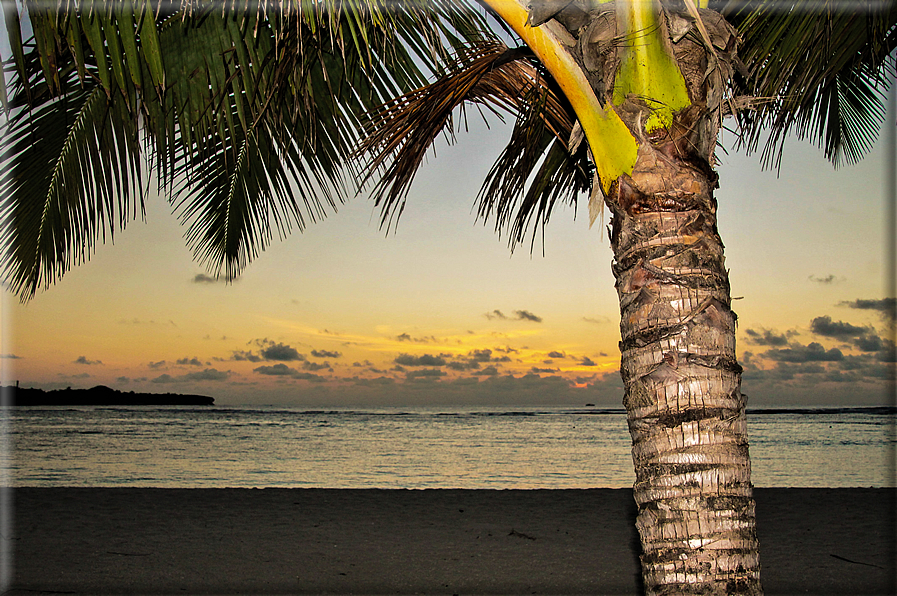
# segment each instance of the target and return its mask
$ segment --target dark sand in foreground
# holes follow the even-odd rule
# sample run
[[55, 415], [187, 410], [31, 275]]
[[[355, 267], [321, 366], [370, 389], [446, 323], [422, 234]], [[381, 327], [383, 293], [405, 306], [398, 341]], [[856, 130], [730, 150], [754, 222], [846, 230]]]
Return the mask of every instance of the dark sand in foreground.
[[[450, 490], [198, 489], [85, 489], [21, 488], [14, 490], [13, 581], [7, 594], [555, 594], [637, 594], [641, 591], [631, 490]], [[757, 489], [756, 494], [765, 594], [895, 594], [895, 489]]]

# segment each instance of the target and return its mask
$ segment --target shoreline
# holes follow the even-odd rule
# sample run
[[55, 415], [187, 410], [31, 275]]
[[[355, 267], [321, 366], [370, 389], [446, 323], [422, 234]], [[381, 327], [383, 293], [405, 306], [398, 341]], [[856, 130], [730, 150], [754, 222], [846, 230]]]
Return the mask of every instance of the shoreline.
[[[4, 594], [14, 595], [41, 592], [74, 592], [96, 594], [532, 594], [639, 594], [641, 589], [634, 502], [631, 489], [532, 489], [476, 490], [454, 489], [313, 489], [12, 488], [1, 492], [12, 501], [12, 539], [3, 540], [4, 551], [11, 552], [12, 580]], [[755, 489], [763, 584], [767, 594], [894, 594], [897, 586], [897, 488], [759, 488]]]

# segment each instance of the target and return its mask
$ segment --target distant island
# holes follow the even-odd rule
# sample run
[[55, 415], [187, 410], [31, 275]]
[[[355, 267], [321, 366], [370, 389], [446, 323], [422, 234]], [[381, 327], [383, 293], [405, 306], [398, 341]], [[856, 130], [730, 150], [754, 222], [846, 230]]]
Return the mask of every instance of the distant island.
[[46, 391], [33, 388], [20, 388], [16, 386], [1, 387], [3, 403], [15, 406], [68, 406], [85, 405], [120, 406], [143, 405], [151, 406], [174, 405], [180, 406], [193, 405], [214, 405], [214, 397], [195, 395], [140, 393], [119, 391], [102, 385], [87, 389], [66, 389]]

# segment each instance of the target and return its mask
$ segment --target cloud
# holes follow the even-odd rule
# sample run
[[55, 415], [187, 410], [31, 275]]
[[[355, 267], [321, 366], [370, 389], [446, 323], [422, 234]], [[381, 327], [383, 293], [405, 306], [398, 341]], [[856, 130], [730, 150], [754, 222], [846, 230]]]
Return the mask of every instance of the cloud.
[[351, 379], [346, 379], [351, 381], [356, 385], [364, 387], [370, 387], [390, 385], [395, 385], [396, 380], [390, 377], [385, 377], [381, 376], [373, 379], [354, 377]]
[[810, 327], [812, 332], [818, 335], [840, 339], [845, 339], [860, 336], [868, 333], [868, 328], [860, 327], [845, 322], [839, 321], [835, 322], [828, 316], [815, 317], [811, 322]]
[[583, 357], [581, 361], [579, 363], [580, 366], [597, 366], [597, 363], [592, 360], [588, 357]]
[[531, 373], [538, 374], [551, 374], [559, 372], [559, 369], [532, 367], [531, 369]]
[[892, 365], [897, 360], [893, 360], [870, 363], [866, 365], [860, 366], [857, 370], [862, 376], [864, 380], [874, 379], [894, 381], [897, 374], [897, 369]]
[[566, 357], [565, 353], [557, 351], [552, 351], [548, 353], [548, 357], [551, 358], [564, 358]]
[[404, 353], [394, 359], [395, 364], [407, 366], [442, 366], [446, 365], [446, 360], [440, 356], [434, 356], [429, 354], [425, 354], [421, 356], [415, 356]]
[[827, 285], [835, 282], [836, 278], [832, 273], [824, 277], [817, 277], [813, 275], [809, 275], [808, 279], [813, 282]]
[[852, 340], [853, 345], [861, 351], [866, 353], [875, 352], [878, 360], [882, 362], [895, 362], [895, 344], [893, 340], [881, 337], [870, 331]]
[[130, 320], [123, 319], [118, 321], [118, 324], [127, 325], [168, 325], [174, 327], [178, 327], [173, 321], [169, 319], [168, 321], [159, 323], [154, 320], [143, 321], [135, 317]]
[[545, 405], [551, 403], [571, 406], [592, 403], [619, 407], [623, 391], [619, 373], [589, 376], [576, 382], [557, 375], [528, 374], [524, 375], [502, 374], [484, 367], [481, 373], [455, 378], [450, 374], [442, 376], [437, 368], [435, 372], [411, 371], [410, 379], [404, 375], [373, 375], [369, 378], [348, 377], [339, 387], [326, 384], [315, 388], [325, 393], [313, 394], [297, 391], [296, 401], [316, 405], [326, 402], [346, 404], [389, 405], [457, 405], [465, 407], [488, 404], [513, 408], [525, 405]]
[[331, 358], [335, 359], [341, 357], [341, 353], [337, 351], [317, 350], [312, 350], [311, 353], [312, 356], [318, 358]]
[[893, 323], [897, 318], [897, 298], [892, 297], [880, 299], [858, 299], [854, 301], [843, 301], [838, 303], [838, 306], [847, 306], [854, 309], [878, 311], [879, 315], [886, 321]]
[[[764, 403], [841, 403], [875, 403], [883, 396], [892, 394], [895, 368], [886, 359], [894, 353], [886, 350], [875, 353], [869, 352], [857, 355], [843, 355], [839, 359], [832, 349], [827, 351], [818, 344], [802, 347], [803, 358], [796, 357], [801, 351], [791, 352], [787, 360], [777, 360], [773, 368], [759, 368], [758, 359], [768, 357], [770, 353], [755, 355], [747, 351], [741, 359], [744, 366], [743, 385], [745, 394], [750, 394], [752, 399], [759, 397]], [[772, 350], [773, 356], [784, 351]]]
[[796, 363], [807, 362], [830, 362], [839, 361], [844, 359], [844, 355], [839, 349], [835, 348], [827, 350], [820, 344], [816, 342], [812, 342], [806, 346], [795, 344], [788, 348], [784, 349], [775, 349], [769, 350], [762, 355], [775, 361]]
[[404, 342], [423, 343], [439, 343], [439, 341], [436, 337], [432, 335], [423, 337], [412, 337], [407, 333], [403, 333], [394, 338], [398, 341]]
[[303, 380], [314, 383], [323, 383], [327, 381], [325, 377], [311, 373], [298, 373], [292, 377], [299, 380]]
[[259, 356], [250, 351], [233, 351], [232, 359], [236, 361], [240, 361], [261, 362], [262, 360], [261, 356]]
[[313, 371], [327, 370], [332, 372], [334, 370], [328, 362], [320, 363], [315, 363], [308, 361], [304, 361], [302, 365], [303, 369]]
[[173, 383], [181, 383], [195, 381], [223, 381], [230, 377], [230, 371], [219, 371], [215, 369], [206, 369], [199, 372], [194, 372], [183, 375], [175, 376], [174, 377], [168, 374], [162, 374], [149, 382], [160, 384]]
[[176, 363], [178, 365], [201, 366], [204, 364], [196, 357], [190, 358], [185, 357], [177, 360]]
[[200, 372], [194, 372], [184, 375], [186, 380], [195, 381], [222, 381], [227, 379], [230, 375], [230, 371], [219, 371], [215, 369], [206, 369]]
[[284, 364], [276, 364], [269, 366], [261, 366], [254, 369], [256, 373], [269, 376], [286, 377], [318, 383], [324, 382], [328, 379], [319, 375], [304, 372], [291, 368]]
[[23, 358], [14, 354], [0, 354], [0, 359], [20, 359]]
[[103, 365], [102, 361], [96, 360], [90, 360], [83, 355], [78, 357], [78, 358], [73, 362], [77, 364], [90, 365]]
[[505, 320], [518, 320], [535, 322], [539, 323], [544, 322], [542, 318], [526, 310], [515, 310], [513, 318], [506, 315], [500, 310], [496, 309], [483, 315], [490, 320], [496, 319]]
[[251, 342], [262, 348], [258, 353], [252, 351], [236, 350], [232, 352], [232, 359], [238, 361], [248, 361], [252, 362], [271, 361], [303, 361], [307, 359], [294, 348], [284, 343], [276, 343], [266, 338], [264, 339], [257, 339]]
[[276, 364], [269, 366], [261, 366], [254, 369], [254, 372], [265, 375], [272, 376], [291, 376], [300, 372], [291, 368], [284, 364]]
[[480, 363], [474, 360], [463, 360], [461, 361], [452, 361], [447, 363], [447, 368], [458, 371], [473, 370], [479, 369]]
[[595, 318], [591, 317], [582, 317], [582, 320], [589, 323], [602, 325], [612, 323], [611, 319], [608, 317]]
[[488, 349], [475, 349], [468, 353], [470, 360], [474, 362], [488, 362], [493, 361], [492, 354], [492, 350]]
[[[466, 358], [459, 356], [457, 360], [453, 360], [446, 365], [450, 369], [459, 371], [472, 370], [479, 370], [481, 364], [489, 362], [509, 362], [512, 360], [507, 356], [494, 356], [492, 351], [488, 348], [468, 351]], [[445, 354], [439, 354], [443, 357], [448, 356]]]
[[518, 320], [525, 320], [539, 323], [544, 322], [542, 318], [528, 311], [524, 310], [515, 310], [515, 314]]
[[298, 351], [290, 346], [282, 343], [272, 343], [261, 350], [261, 355], [263, 359], [271, 361], [292, 361], [303, 360], [306, 358], [297, 352]]
[[421, 369], [407, 372], [406, 375], [406, 379], [410, 380], [421, 379], [433, 379], [445, 376], [447, 373], [438, 369]]
[[205, 274], [200, 273], [194, 276], [191, 282], [198, 284], [213, 284], [221, 282], [225, 282], [227, 280], [211, 277]]
[[497, 376], [499, 373], [498, 369], [494, 366], [489, 366], [473, 373], [474, 375], [481, 376]]
[[861, 351], [866, 352], [876, 352], [885, 349], [885, 341], [877, 335], [869, 333], [861, 336], [853, 340], [853, 344]]
[[148, 363], [148, 367], [152, 369], [157, 369], [165, 367], [167, 363], [166, 363], [165, 359], [160, 361], [154, 362], [150, 362]]
[[[487, 348], [485, 349], [476, 349], [469, 351], [466, 358], [460, 357], [456, 360], [450, 362], [446, 365], [449, 369], [460, 371], [475, 370], [479, 370], [482, 363], [488, 363], [509, 362], [512, 360], [507, 356], [493, 356], [493, 350]], [[491, 369], [496, 367], [487, 367]], [[440, 356], [446, 356], [445, 354]]]
[[[876, 358], [881, 362], [888, 363], [897, 363], [897, 346], [892, 342], [887, 340], [887, 344], [883, 350], [877, 352]], [[891, 371], [893, 375], [894, 370], [892, 366]]]
[[[828, 382], [871, 382], [875, 380], [886, 379], [878, 368], [879, 363], [889, 363], [897, 361], [897, 349], [893, 340], [881, 337], [870, 327], [862, 327], [842, 321], [834, 321], [828, 316], [815, 317], [811, 322], [810, 327], [812, 333], [850, 343], [863, 354], [857, 355], [845, 355], [838, 349], [825, 350], [820, 344], [814, 342], [806, 346], [790, 345], [788, 349], [772, 350], [759, 355], [778, 362], [778, 366], [773, 373], [763, 372], [758, 374], [782, 380], [794, 379], [796, 374], [804, 375], [826, 373]], [[857, 301], [870, 309], [887, 308], [887, 303], [880, 301], [869, 304]], [[812, 368], [805, 363], [829, 362], [828, 368]], [[790, 368], [782, 364], [787, 362], [804, 365]]]
[[748, 329], [744, 331], [747, 336], [746, 341], [752, 344], [778, 347], [787, 345], [789, 336], [794, 335], [794, 332], [788, 332], [784, 334], [778, 334], [772, 331], [764, 329], [759, 331], [752, 329]]

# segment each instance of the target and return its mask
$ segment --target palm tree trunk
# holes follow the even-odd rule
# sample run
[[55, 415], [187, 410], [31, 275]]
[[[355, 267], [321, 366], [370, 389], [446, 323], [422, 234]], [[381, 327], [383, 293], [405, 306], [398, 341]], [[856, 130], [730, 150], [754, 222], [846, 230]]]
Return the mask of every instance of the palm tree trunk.
[[715, 132], [715, 127], [701, 125], [709, 117], [702, 105], [695, 105], [678, 114], [670, 132], [641, 145], [633, 175], [620, 177], [606, 200], [613, 214], [611, 240], [615, 258], [613, 267], [621, 309], [621, 366], [636, 475], [634, 493], [638, 506], [637, 526], [641, 537], [643, 575], [647, 594], [762, 594], [759, 581], [759, 559], [745, 420], [745, 398], [740, 391], [741, 369], [735, 355], [735, 314], [730, 310], [731, 297], [721, 241], [716, 228], [715, 172], [689, 148], [714, 146], [699, 135]]

